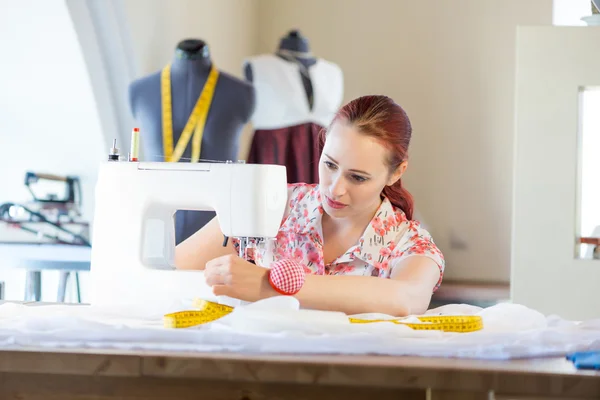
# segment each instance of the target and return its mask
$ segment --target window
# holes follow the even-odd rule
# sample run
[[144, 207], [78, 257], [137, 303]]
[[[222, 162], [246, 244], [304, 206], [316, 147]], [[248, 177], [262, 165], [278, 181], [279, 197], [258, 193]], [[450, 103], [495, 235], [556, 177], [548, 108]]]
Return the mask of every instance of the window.
[[600, 87], [583, 88], [580, 94], [580, 125], [578, 141], [578, 195], [577, 204], [578, 222], [577, 233], [579, 237], [578, 244], [578, 256], [582, 258], [593, 258], [594, 252], [600, 257], [600, 245], [593, 244], [593, 238], [600, 238], [600, 112]]

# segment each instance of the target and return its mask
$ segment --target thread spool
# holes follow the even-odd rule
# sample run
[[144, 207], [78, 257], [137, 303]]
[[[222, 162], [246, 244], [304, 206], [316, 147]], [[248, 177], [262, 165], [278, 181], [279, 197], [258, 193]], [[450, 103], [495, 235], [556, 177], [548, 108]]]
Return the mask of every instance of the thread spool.
[[140, 132], [139, 128], [133, 128], [131, 136], [131, 138], [129, 160], [135, 162], [139, 160], [139, 138]]

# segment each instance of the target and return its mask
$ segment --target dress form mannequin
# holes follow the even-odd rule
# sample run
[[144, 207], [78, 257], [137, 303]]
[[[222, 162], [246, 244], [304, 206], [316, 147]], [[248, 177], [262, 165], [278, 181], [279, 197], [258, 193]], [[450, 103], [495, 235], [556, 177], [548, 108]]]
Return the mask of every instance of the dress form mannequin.
[[[255, 108], [255, 92], [252, 85], [224, 72], [220, 71], [207, 117], [201, 143], [200, 159], [220, 161], [237, 160], [239, 148], [239, 141], [244, 125], [250, 120]], [[178, 43], [170, 66], [172, 109], [173, 145], [176, 145], [203, 88], [213, 64], [210, 55], [209, 47], [204, 41], [196, 39], [187, 39]], [[161, 70], [132, 82], [129, 87], [129, 101], [132, 114], [140, 126], [140, 141], [142, 161], [165, 161], [163, 143], [161, 88]], [[175, 224], [176, 242], [180, 243], [207, 223], [215, 214], [214, 212], [181, 210], [176, 213]], [[191, 139], [180, 159], [181, 162], [190, 161], [192, 153]]]
[[302, 182], [307, 183], [318, 183], [318, 166], [321, 150], [319, 143], [319, 137], [322, 129], [328, 126], [343, 100], [343, 74], [338, 65], [310, 54], [309, 40], [296, 30], [292, 30], [281, 39], [276, 54], [263, 54], [247, 58], [242, 69], [247, 80], [253, 82], [257, 97], [257, 104], [252, 120], [255, 131], [253, 136], [247, 161], [249, 163], [278, 164], [287, 166], [288, 183]]
[[[317, 62], [316, 58], [311, 54], [309, 41], [297, 30], [290, 30], [287, 35], [281, 38], [278, 50], [276, 53], [277, 56], [289, 61], [295, 62], [302, 66], [301, 71], [301, 77], [309, 103], [310, 110], [313, 105], [313, 89], [309, 74], [308, 69]], [[252, 68], [249, 62], [244, 66], [244, 73], [247, 80], [251, 82], [253, 78]]]

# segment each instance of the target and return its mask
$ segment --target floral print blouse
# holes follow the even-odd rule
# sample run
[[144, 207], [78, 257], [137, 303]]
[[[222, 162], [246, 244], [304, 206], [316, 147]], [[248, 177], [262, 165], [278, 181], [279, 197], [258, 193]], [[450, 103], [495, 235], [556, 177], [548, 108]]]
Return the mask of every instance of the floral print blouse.
[[[417, 221], [408, 220], [404, 212], [392, 205], [388, 199], [384, 198], [374, 217], [357, 243], [328, 265], [324, 263], [321, 218], [324, 212], [318, 184], [309, 184], [297, 183], [288, 185], [288, 207], [275, 240], [249, 239], [245, 257], [261, 266], [268, 267], [272, 262], [285, 258], [292, 259], [304, 265], [306, 272], [310, 274], [329, 275], [351, 275], [374, 276], [389, 278], [395, 266], [401, 261], [413, 255], [427, 256], [435, 261], [440, 270], [440, 277], [434, 291], [438, 289], [441, 283], [445, 266], [445, 259], [429, 234]], [[239, 239], [233, 239], [234, 246], [239, 252]]]

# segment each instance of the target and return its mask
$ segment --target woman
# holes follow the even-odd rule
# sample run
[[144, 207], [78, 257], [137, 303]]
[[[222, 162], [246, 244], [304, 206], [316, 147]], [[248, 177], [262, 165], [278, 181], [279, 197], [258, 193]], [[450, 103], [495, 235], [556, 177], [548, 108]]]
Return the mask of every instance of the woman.
[[391, 99], [384, 96], [364, 96], [350, 102], [339, 111], [326, 133], [319, 168], [319, 184], [290, 184], [288, 190], [288, 206], [275, 241], [250, 241], [246, 257], [249, 261], [237, 256], [238, 240], [231, 240], [225, 248], [216, 218], [177, 247], [175, 262], [178, 269], [204, 269], [206, 281], [216, 295], [223, 295], [252, 302], [282, 293], [272, 282], [273, 266], [302, 265], [302, 284], [295, 295], [303, 308], [337, 311], [352, 314], [375, 312], [398, 316], [421, 314], [427, 310], [433, 293], [441, 284], [445, 263], [443, 256], [427, 232], [413, 218], [413, 201], [411, 195], [402, 187], [401, 178], [407, 167], [407, 155], [412, 129], [405, 111]]

